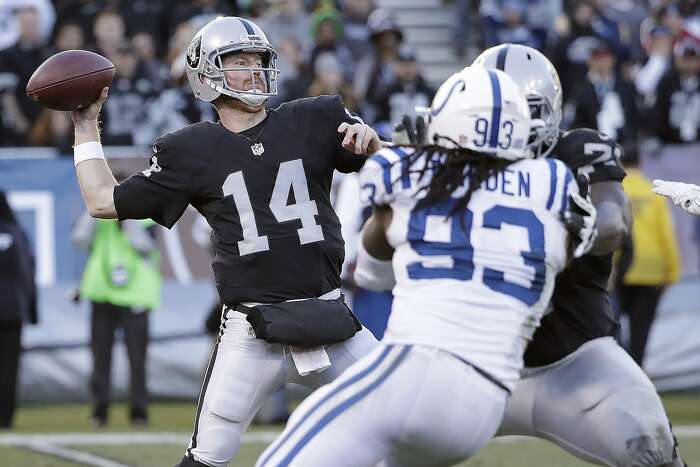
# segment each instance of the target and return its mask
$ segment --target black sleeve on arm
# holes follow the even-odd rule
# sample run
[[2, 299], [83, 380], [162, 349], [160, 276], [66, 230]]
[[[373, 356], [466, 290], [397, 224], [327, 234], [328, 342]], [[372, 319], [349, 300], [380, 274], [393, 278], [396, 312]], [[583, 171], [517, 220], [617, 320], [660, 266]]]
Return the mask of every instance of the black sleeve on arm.
[[330, 97], [333, 101], [332, 112], [330, 116], [331, 124], [329, 131], [333, 131], [334, 147], [334, 165], [337, 170], [343, 173], [358, 172], [366, 160], [365, 156], [356, 154], [343, 148], [342, 143], [344, 137], [344, 133], [338, 133], [337, 128], [342, 122], [346, 122], [350, 124], [365, 123], [362, 119], [344, 106], [342, 99], [339, 95]]
[[151, 165], [149, 169], [143, 172], [133, 175], [114, 188], [114, 201], [119, 220], [130, 219], [151, 219], [163, 226], [171, 228], [184, 212], [193, 196], [192, 187], [196, 171], [193, 165], [186, 162], [189, 158], [180, 156], [173, 143], [168, 137], [158, 138], [154, 147], [154, 153], [150, 161]]

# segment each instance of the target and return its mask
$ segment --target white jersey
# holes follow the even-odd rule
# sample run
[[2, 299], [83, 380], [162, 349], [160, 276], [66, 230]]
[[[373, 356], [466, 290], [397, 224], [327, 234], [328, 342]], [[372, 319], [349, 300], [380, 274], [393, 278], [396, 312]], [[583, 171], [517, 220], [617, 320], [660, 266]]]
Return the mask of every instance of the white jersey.
[[[553, 159], [520, 160], [512, 164], [473, 193], [466, 212], [445, 219], [457, 198], [423, 208], [416, 208], [417, 201], [424, 197], [432, 174], [428, 169], [419, 181], [419, 173], [426, 163], [423, 155], [411, 163], [409, 148], [391, 148], [382, 150], [369, 159], [359, 174], [364, 201], [378, 205], [390, 205], [394, 214], [387, 232], [388, 241], [394, 247], [393, 266], [396, 279], [393, 307], [384, 339], [386, 343], [428, 345], [452, 353], [493, 377], [509, 388], [518, 380], [524, 351], [550, 300], [556, 275], [565, 266], [568, 235], [560, 216], [568, 206], [568, 193], [579, 191], [570, 171], [561, 161]], [[464, 194], [464, 185], [453, 196]]]

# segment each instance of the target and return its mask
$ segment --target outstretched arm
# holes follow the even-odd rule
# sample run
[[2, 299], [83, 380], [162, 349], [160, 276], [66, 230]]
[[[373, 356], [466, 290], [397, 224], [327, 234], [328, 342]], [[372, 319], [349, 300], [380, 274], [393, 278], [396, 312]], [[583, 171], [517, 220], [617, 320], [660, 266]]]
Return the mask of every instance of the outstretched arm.
[[657, 194], [668, 197], [678, 206], [690, 213], [694, 215], [700, 216], [700, 186], [681, 182], [673, 182], [661, 180], [654, 180], [652, 191]]
[[104, 158], [100, 142], [97, 119], [101, 108], [107, 97], [107, 88], [104, 88], [98, 100], [86, 108], [70, 112], [75, 126], [75, 142], [74, 147], [76, 170], [78, 181], [87, 209], [91, 216], [99, 218], [118, 218], [113, 197], [113, 191], [117, 183]]

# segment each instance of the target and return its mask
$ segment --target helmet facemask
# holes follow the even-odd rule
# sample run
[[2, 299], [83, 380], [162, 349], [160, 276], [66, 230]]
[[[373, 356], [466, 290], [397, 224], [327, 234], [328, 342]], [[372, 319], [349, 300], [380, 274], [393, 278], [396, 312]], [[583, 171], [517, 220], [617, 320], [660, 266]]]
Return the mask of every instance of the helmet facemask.
[[[277, 88], [279, 71], [276, 67], [276, 53], [274, 49], [267, 47], [263, 49], [246, 49], [226, 50], [226, 48], [217, 49], [208, 55], [200, 77], [203, 82], [222, 94], [238, 99], [248, 105], [256, 107], [264, 103], [269, 97], [277, 95]], [[223, 56], [233, 53], [259, 53], [262, 57], [262, 67], [237, 67], [223, 68]], [[249, 72], [252, 85], [250, 90], [236, 89], [229, 85], [225, 72], [231, 71], [244, 72]], [[264, 78], [266, 91], [261, 90], [259, 74]]]
[[561, 119], [561, 110], [554, 109], [551, 102], [545, 97], [539, 95], [531, 94], [527, 96], [528, 104], [532, 120], [532, 126], [528, 141], [528, 146], [536, 158], [545, 157], [552, 151], [558, 140], [559, 134], [559, 126]]

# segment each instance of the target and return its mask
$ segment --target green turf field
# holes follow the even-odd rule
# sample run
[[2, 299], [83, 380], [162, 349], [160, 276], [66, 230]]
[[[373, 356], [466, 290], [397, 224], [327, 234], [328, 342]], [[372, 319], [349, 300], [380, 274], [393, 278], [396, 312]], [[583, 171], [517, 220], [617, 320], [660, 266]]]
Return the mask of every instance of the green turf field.
[[[106, 428], [94, 431], [88, 421], [89, 409], [87, 405], [36, 406], [21, 408], [17, 414], [16, 427], [12, 430], [0, 431], [0, 466], [5, 467], [76, 467], [88, 465], [101, 465], [93, 462], [95, 458], [116, 465], [139, 467], [172, 467], [180, 459], [192, 424], [194, 404], [172, 402], [174, 403], [154, 403], [151, 407], [151, 425], [147, 428], [135, 430], [127, 424], [127, 409], [122, 405], [115, 406], [110, 413], [110, 425]], [[473, 467], [543, 467], [575, 467], [589, 465], [574, 458], [550, 443], [526, 439], [511, 439], [506, 442], [492, 442], [477, 456], [462, 465]], [[140, 444], [115, 444], [95, 444], [99, 441], [81, 442], [83, 435], [67, 444], [62, 441], [50, 447], [68, 451], [70, 455], [84, 455], [89, 456], [82, 462], [63, 460], [58, 453], [47, 454], [9, 444], [7, 440], [9, 435], [20, 435], [17, 439], [26, 440], [26, 436], [39, 433], [46, 434], [76, 433], [103, 434], [135, 433], [142, 437], [149, 436], [170, 436], [164, 442]], [[700, 394], [664, 395], [664, 403], [674, 426], [700, 425]], [[230, 467], [251, 467], [268, 442], [259, 440], [274, 435], [282, 426], [253, 426], [236, 459], [230, 463]], [[700, 430], [685, 436], [679, 436], [683, 456], [690, 465], [698, 465], [700, 461]]]

